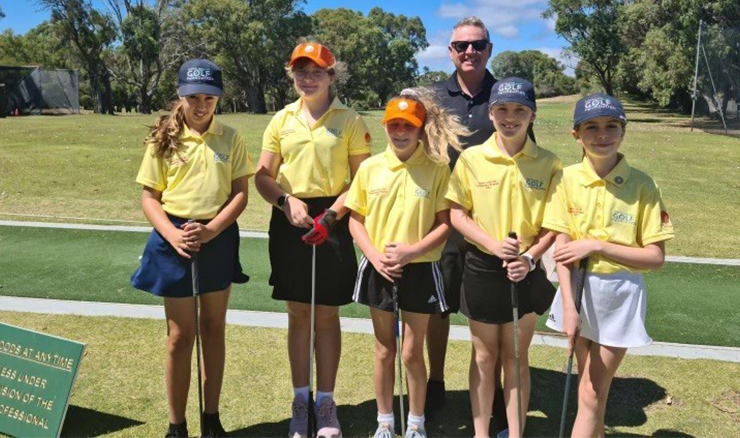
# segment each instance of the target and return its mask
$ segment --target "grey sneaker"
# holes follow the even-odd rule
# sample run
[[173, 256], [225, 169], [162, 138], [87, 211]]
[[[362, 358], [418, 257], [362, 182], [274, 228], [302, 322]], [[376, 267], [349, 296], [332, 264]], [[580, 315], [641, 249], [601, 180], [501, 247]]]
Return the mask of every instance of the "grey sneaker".
[[295, 397], [292, 404], [292, 416], [289, 428], [288, 438], [307, 438], [308, 420], [308, 414], [307, 403], [298, 397]]
[[386, 423], [380, 423], [375, 433], [373, 438], [395, 438], [395, 433], [391, 429], [390, 424]]
[[317, 426], [317, 438], [342, 438], [342, 434], [339, 421], [338, 421], [335, 402], [328, 398], [324, 398], [320, 404], [314, 407]]
[[423, 428], [419, 428], [416, 426], [410, 426], [408, 427], [407, 428], [406, 433], [404, 438], [427, 438], [426, 432]]

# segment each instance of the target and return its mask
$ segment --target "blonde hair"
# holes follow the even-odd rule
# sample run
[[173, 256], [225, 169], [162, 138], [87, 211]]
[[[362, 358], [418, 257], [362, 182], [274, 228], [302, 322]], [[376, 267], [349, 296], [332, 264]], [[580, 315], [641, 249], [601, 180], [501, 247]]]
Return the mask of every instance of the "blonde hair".
[[433, 161], [439, 164], [449, 164], [450, 160], [448, 149], [450, 147], [458, 151], [462, 151], [462, 142], [459, 138], [471, 135], [471, 131], [461, 123], [459, 118], [440, 105], [433, 90], [423, 87], [404, 89], [397, 98], [410, 99], [422, 104], [426, 111], [426, 120], [422, 126], [423, 130], [421, 137], [426, 155]]
[[169, 158], [173, 153], [176, 153], [180, 144], [180, 136], [186, 123], [185, 118], [185, 114], [183, 109], [184, 103], [181, 98], [171, 104], [170, 114], [159, 116], [156, 120], [154, 126], [150, 127], [150, 131], [144, 142], [145, 146], [152, 144], [156, 145], [155, 154], [159, 157]]

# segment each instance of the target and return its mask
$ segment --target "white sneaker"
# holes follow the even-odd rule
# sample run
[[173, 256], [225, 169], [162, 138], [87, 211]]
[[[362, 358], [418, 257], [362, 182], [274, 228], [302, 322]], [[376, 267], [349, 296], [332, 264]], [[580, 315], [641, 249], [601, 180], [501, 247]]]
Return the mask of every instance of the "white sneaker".
[[406, 433], [404, 438], [428, 438], [424, 429], [417, 426], [408, 426], [406, 432]]
[[380, 423], [373, 437], [374, 438], [395, 438], [395, 434], [391, 429], [390, 424], [386, 423]]
[[320, 404], [314, 407], [315, 416], [317, 425], [317, 438], [342, 438], [342, 434], [339, 421], [338, 421], [335, 402], [329, 398], [324, 398]]

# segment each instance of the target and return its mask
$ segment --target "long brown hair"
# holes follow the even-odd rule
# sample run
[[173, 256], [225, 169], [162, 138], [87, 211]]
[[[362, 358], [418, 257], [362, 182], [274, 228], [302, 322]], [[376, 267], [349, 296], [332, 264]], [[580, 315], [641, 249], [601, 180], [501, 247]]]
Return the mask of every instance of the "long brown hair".
[[171, 109], [169, 114], [157, 117], [154, 126], [152, 126], [144, 142], [146, 146], [153, 144], [156, 146], [155, 151], [156, 156], [167, 158], [177, 151], [180, 144], [180, 138], [183, 128], [186, 124], [185, 117], [185, 113], [183, 109], [184, 102], [179, 99], [171, 104]]

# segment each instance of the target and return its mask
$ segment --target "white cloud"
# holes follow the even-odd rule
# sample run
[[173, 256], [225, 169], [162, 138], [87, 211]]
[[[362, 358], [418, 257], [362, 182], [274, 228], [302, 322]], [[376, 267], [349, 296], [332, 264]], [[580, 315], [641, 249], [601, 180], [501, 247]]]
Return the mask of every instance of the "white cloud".
[[490, 32], [508, 38], [516, 38], [520, 32], [519, 26], [525, 22], [542, 21], [541, 14], [547, 7], [547, 0], [518, 0], [514, 1], [506, 0], [474, 0], [464, 3], [449, 3], [443, 2], [440, 6], [438, 14], [441, 18], [445, 18], [458, 20], [470, 16], [477, 16], [486, 24]]

